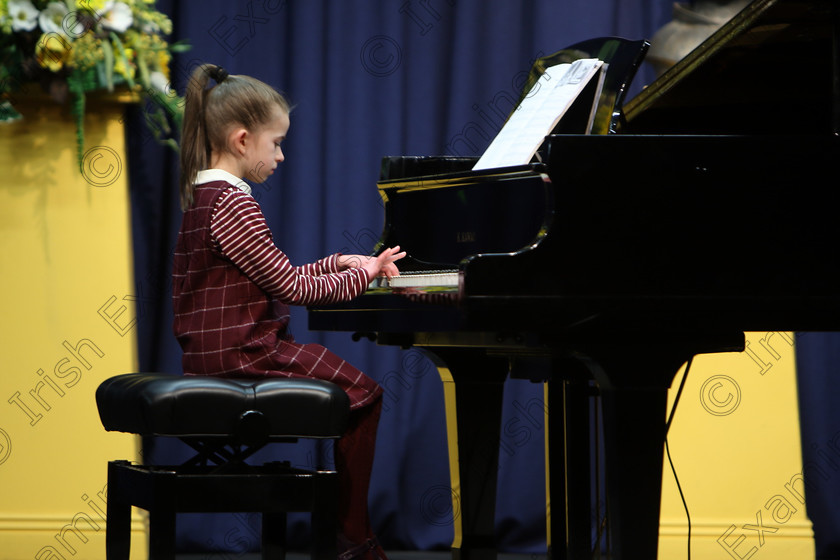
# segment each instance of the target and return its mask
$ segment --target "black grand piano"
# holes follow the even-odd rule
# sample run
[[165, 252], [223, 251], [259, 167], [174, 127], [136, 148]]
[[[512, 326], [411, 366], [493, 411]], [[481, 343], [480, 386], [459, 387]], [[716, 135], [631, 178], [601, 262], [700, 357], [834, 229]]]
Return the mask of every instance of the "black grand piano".
[[471, 171], [475, 158], [385, 157], [378, 189], [385, 202], [385, 224], [379, 247], [399, 245], [408, 250], [399, 284], [377, 286], [348, 304], [309, 309], [309, 329], [353, 332], [374, 337], [378, 343], [424, 348], [437, 364], [445, 385], [453, 487], [460, 501], [452, 552], [455, 559], [495, 559], [494, 516], [503, 381], [510, 375], [546, 381], [550, 488], [549, 558], [593, 558], [592, 491], [590, 401], [597, 398], [602, 422], [607, 533], [611, 559], [656, 559], [667, 393], [678, 370], [696, 354], [743, 349], [745, 331], [840, 330], [840, 265], [835, 248], [840, 238], [838, 167], [840, 157], [840, 9], [834, 0], [757, 0], [626, 104], [626, 90], [647, 49], [647, 42], [603, 39], [580, 43], [536, 63], [531, 76], [535, 80], [546, 65], [582, 57], [602, 57], [609, 65], [593, 129], [585, 134], [564, 119], [539, 151], [539, 160], [520, 167]]

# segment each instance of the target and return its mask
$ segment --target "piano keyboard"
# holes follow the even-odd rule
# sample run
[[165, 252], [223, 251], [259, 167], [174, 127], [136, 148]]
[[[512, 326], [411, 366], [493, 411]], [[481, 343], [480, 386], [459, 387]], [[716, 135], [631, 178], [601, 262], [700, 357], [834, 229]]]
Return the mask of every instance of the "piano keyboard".
[[457, 288], [459, 281], [459, 275], [458, 271], [446, 270], [434, 270], [430, 271], [409, 271], [401, 272], [399, 276], [390, 278], [382, 277], [378, 277], [371, 282], [369, 288], [415, 288], [436, 287]]

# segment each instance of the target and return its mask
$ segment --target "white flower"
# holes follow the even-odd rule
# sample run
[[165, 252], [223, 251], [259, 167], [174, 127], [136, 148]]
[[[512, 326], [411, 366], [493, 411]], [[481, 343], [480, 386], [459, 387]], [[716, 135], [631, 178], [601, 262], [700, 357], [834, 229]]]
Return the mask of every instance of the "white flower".
[[105, 4], [101, 13], [100, 12], [101, 19], [100, 21], [103, 27], [120, 33], [124, 32], [133, 24], [133, 18], [131, 9], [126, 3], [110, 0]]
[[31, 31], [37, 26], [39, 13], [30, 0], [9, 0], [7, 8], [12, 22], [12, 27], [13, 31]]
[[75, 15], [68, 17], [69, 11], [65, 4], [58, 2], [50, 2], [47, 6], [40, 14], [38, 18], [39, 25], [44, 33], [58, 33], [64, 36], [69, 36], [73, 38], [77, 38], [86, 31], [84, 26]]
[[172, 87], [169, 81], [163, 73], [159, 71], [154, 71], [149, 74], [149, 81], [151, 86], [155, 89], [165, 94], [166, 95], [170, 95], [170, 92], [175, 93], [172, 91]]

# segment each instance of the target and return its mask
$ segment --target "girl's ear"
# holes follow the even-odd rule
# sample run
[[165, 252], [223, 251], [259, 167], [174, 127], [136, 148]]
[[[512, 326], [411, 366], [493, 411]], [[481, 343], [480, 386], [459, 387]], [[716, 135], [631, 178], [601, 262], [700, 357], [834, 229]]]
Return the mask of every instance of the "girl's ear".
[[246, 150], [247, 142], [250, 140], [248, 131], [244, 128], [234, 128], [228, 136], [229, 145], [234, 154], [244, 155]]

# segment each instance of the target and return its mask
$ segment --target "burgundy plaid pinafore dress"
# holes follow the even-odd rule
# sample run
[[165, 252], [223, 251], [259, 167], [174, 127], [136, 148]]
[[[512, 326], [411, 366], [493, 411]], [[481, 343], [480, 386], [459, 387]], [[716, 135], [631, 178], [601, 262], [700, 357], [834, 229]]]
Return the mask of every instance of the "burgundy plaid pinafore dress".
[[248, 377], [273, 376], [318, 378], [336, 383], [349, 395], [352, 410], [365, 406], [381, 394], [382, 390], [376, 382], [322, 346], [296, 343], [288, 330], [289, 316], [288, 304], [306, 305], [332, 303], [351, 299], [364, 292], [369, 282], [367, 272], [357, 267], [338, 272], [337, 254], [303, 266], [293, 267], [286, 255], [275, 246], [259, 205], [251, 195], [225, 181], [217, 180], [196, 186], [193, 205], [185, 212], [174, 252], [173, 276], [174, 331], [183, 351], [183, 374], [228, 377]]

